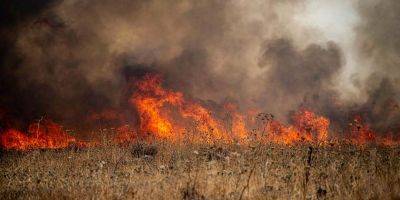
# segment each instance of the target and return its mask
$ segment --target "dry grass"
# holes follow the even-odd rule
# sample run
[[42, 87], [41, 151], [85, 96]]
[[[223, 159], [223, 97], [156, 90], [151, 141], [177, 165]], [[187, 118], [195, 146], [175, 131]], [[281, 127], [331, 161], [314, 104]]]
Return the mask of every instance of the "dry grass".
[[390, 149], [373, 147], [358, 149], [350, 146], [318, 147], [310, 148], [306, 145], [290, 147], [274, 145], [254, 145], [250, 146], [226, 145], [176, 145], [164, 143], [148, 145], [140, 143], [124, 147], [110, 146], [80, 150], [75, 149], [51, 150], [38, 150], [27, 152], [1, 152], [0, 199], [167, 199], [396, 199], [400, 199], [400, 148]]

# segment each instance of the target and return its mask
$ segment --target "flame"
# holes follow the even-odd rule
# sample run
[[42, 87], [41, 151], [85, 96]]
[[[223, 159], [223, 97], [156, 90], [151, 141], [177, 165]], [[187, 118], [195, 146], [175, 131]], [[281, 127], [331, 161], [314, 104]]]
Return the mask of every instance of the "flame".
[[[330, 134], [330, 120], [307, 109], [301, 109], [292, 115], [290, 124], [283, 123], [274, 118], [271, 114], [261, 113], [254, 108], [241, 111], [238, 105], [230, 102], [225, 104], [219, 109], [212, 109], [198, 101], [185, 97], [183, 93], [167, 89], [162, 86], [162, 79], [160, 75], [146, 75], [135, 83], [136, 90], [130, 98], [131, 105], [136, 109], [139, 120], [136, 127], [122, 126], [116, 129], [116, 133], [111, 141], [116, 144], [134, 143], [138, 138], [165, 140], [173, 142], [183, 141], [212, 143], [217, 142], [223, 142], [228, 143], [237, 142], [245, 144], [254, 140], [264, 143], [272, 142], [287, 145], [302, 143], [326, 144], [336, 134]], [[0, 144], [3, 148], [17, 150], [66, 148], [70, 146], [85, 147], [98, 146], [102, 144], [97, 141], [82, 141], [70, 135], [59, 125], [49, 120], [43, 120], [30, 125], [26, 133], [16, 129], [10, 129], [3, 131], [0, 135]], [[392, 133], [380, 137], [364, 122], [360, 116], [356, 116], [349, 127], [350, 142], [356, 145], [362, 145], [373, 143], [389, 146], [400, 145], [400, 139], [394, 137]], [[112, 120], [123, 119], [122, 115], [112, 110], [107, 110], [97, 114], [93, 113], [88, 116], [89, 120], [107, 119]]]
[[238, 106], [232, 103], [228, 103], [224, 105], [224, 107], [228, 112], [232, 118], [232, 123], [231, 128], [232, 136], [236, 138], [238, 140], [242, 142], [249, 138], [248, 137], [249, 131], [247, 130], [246, 123], [246, 117], [238, 112]]
[[298, 129], [301, 134], [309, 140], [315, 137], [316, 140], [320, 142], [326, 142], [328, 138], [328, 131], [330, 122], [327, 118], [319, 116], [312, 112], [307, 110], [300, 110], [302, 111], [296, 113], [293, 117], [294, 122], [294, 126]]
[[[140, 119], [140, 125], [139, 129], [142, 134], [144, 133], [155, 134], [155, 136], [160, 138], [174, 140], [181, 138], [188, 130], [179, 123], [176, 119], [181, 119], [185, 121], [189, 121], [195, 124], [195, 128], [207, 141], [216, 140], [223, 140], [228, 141], [230, 140], [222, 124], [212, 116], [212, 112], [200, 104], [185, 99], [182, 93], [168, 90], [161, 87], [161, 77], [148, 75], [136, 83], [138, 90], [133, 96], [131, 101], [138, 111]], [[178, 116], [172, 116], [173, 111], [171, 110], [176, 110]]]
[[302, 109], [294, 114], [292, 117], [293, 123], [290, 125], [286, 125], [274, 119], [273, 120], [273, 116], [264, 114], [258, 117], [265, 123], [261, 132], [266, 141], [271, 141], [277, 143], [287, 144], [291, 144], [301, 142], [309, 142], [324, 143], [328, 141], [329, 120], [312, 112], [308, 110]]
[[268, 140], [276, 143], [291, 144], [302, 139], [299, 133], [291, 126], [286, 126], [281, 123], [277, 121], [272, 121], [267, 123], [265, 128], [263, 132], [263, 134], [267, 134], [265, 136]]
[[113, 142], [117, 143], [118, 144], [132, 143], [136, 141], [135, 133], [130, 127], [126, 125], [127, 126], [122, 126], [118, 128], [117, 129], [117, 133], [115, 137], [113, 138]]
[[[138, 92], [133, 95], [132, 102], [137, 109], [141, 120], [140, 128], [141, 132], [155, 134], [156, 137], [165, 138], [180, 138], [189, 127], [179, 126], [176, 121], [180, 119], [185, 119], [195, 122], [197, 133], [203, 135], [208, 142], [219, 140], [230, 142], [235, 141], [245, 142], [251, 134], [246, 125], [251, 119], [238, 111], [237, 105], [230, 103], [225, 104], [224, 108], [230, 116], [232, 122], [230, 126], [215, 117], [212, 111], [203, 106], [198, 103], [185, 99], [181, 93], [168, 90], [161, 87], [161, 77], [147, 75], [142, 80], [137, 82]], [[310, 111], [302, 110], [293, 116], [294, 125], [286, 126], [276, 121], [268, 121], [265, 125], [264, 132], [269, 134], [257, 138], [261, 140], [270, 140], [287, 144], [293, 143], [297, 141], [314, 141], [323, 142], [327, 141], [328, 137], [329, 120]], [[172, 116], [171, 106], [178, 111], [178, 116]]]
[[363, 120], [362, 120], [361, 116], [355, 116], [353, 123], [350, 124], [350, 133], [351, 139], [353, 143], [361, 144], [365, 144], [373, 141], [377, 138], [376, 137], [375, 133], [371, 130], [367, 124], [364, 124]]
[[168, 117], [167, 110], [162, 110], [163, 106], [167, 104], [179, 104], [182, 99], [182, 94], [178, 92], [174, 92], [165, 90], [161, 87], [161, 77], [157, 76], [146, 76], [143, 80], [139, 81], [136, 85], [138, 90], [132, 97], [131, 102], [136, 107], [139, 114], [140, 120], [139, 130], [141, 134], [156, 134], [157, 137], [161, 138], [170, 139], [174, 139], [174, 134], [181, 132], [178, 130], [174, 130], [173, 126]]
[[[6, 149], [21, 150], [44, 149], [57, 149], [71, 147], [85, 148], [99, 146], [102, 144], [97, 140], [87, 141], [79, 140], [72, 136], [68, 134], [63, 130], [62, 126], [55, 123], [50, 120], [44, 120], [40, 123], [34, 123], [30, 124], [27, 133], [14, 129], [9, 129], [0, 134], [0, 146]], [[127, 126], [118, 127], [117, 132], [113, 140], [114, 144], [132, 143], [136, 139], [132, 129]]]
[[49, 120], [46, 120], [41, 123], [34, 123], [29, 126], [28, 130], [28, 134], [25, 134], [19, 130], [13, 129], [6, 130], [3, 134], [0, 135], [1, 146], [5, 147], [7, 149], [25, 150], [32, 149], [40, 149], [45, 148], [50, 149], [65, 148], [76, 142], [76, 139], [64, 132], [61, 126]]
[[364, 122], [361, 116], [358, 115], [354, 117], [353, 122], [349, 124], [350, 134], [350, 140], [353, 144], [360, 145], [364, 145], [373, 143], [388, 146], [395, 146], [400, 144], [400, 138], [395, 138], [393, 134], [391, 132], [384, 135], [381, 134], [379, 135], [371, 129], [369, 125]]

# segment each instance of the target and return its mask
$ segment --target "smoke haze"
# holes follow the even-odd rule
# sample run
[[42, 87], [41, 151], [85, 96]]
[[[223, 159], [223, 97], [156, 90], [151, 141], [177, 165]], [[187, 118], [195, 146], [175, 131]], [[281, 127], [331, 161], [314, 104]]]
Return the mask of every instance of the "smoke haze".
[[2, 24], [3, 46], [1, 52], [2, 60], [0, 93], [2, 97], [0, 105], [11, 115], [28, 121], [46, 115], [66, 123], [77, 124], [88, 113], [110, 108], [129, 113], [128, 101], [130, 84], [144, 72], [157, 72], [163, 75], [166, 87], [181, 91], [192, 98], [219, 103], [234, 99], [243, 109], [253, 108], [272, 113], [280, 119], [286, 120], [289, 113], [301, 107], [306, 107], [332, 119], [334, 124], [342, 127], [351, 114], [362, 114], [380, 130], [397, 129], [399, 120], [399, 77], [398, 66], [400, 49], [398, 23], [400, 4], [395, 1], [361, 1], [352, 3], [361, 19], [354, 30], [358, 56], [370, 67], [362, 68], [352, 74], [351, 82], [363, 96], [352, 101], [342, 99], [341, 95], [347, 91], [338, 86], [338, 78], [346, 63], [345, 49], [336, 41], [321, 42], [318, 32], [299, 24], [296, 18], [304, 11], [308, 1], [168, 1], [131, 1], [123, 0], [73, 1], [53, 1], [31, 2], [29, 8], [24, 10], [21, 5], [11, 2], [5, 3], [4, 10], [14, 10], [5, 15], [11, 21]]

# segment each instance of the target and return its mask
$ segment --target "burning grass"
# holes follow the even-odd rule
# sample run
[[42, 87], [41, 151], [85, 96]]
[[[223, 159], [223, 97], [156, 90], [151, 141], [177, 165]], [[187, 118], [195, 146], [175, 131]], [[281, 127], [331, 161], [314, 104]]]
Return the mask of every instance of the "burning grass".
[[[356, 145], [363, 145], [371, 143], [387, 146], [395, 146], [400, 144], [400, 135], [389, 131], [390, 134], [378, 133], [371, 129], [368, 124], [364, 123], [360, 116], [356, 116], [349, 126], [340, 132], [345, 132], [346, 137], [339, 137], [337, 133], [331, 130], [329, 119], [304, 108], [301, 108], [291, 116], [291, 124], [283, 123], [274, 118], [272, 114], [264, 113], [256, 110], [240, 111], [237, 105], [233, 103], [225, 103], [218, 109], [186, 97], [182, 93], [163, 88], [161, 76], [148, 74], [141, 79], [135, 82], [136, 90], [131, 97], [130, 102], [137, 113], [137, 123], [132, 128], [127, 124], [114, 129], [114, 137], [110, 139], [116, 144], [135, 142], [141, 138], [160, 140], [167, 140], [174, 143], [184, 142], [210, 144], [217, 142], [228, 143], [239, 143], [244, 144], [255, 141], [266, 143], [271, 142], [288, 145], [305, 142], [310, 142], [318, 144], [326, 144], [334, 140], [346, 140]], [[42, 118], [28, 126], [27, 130], [23, 131], [13, 128], [0, 130], [0, 146], [5, 149], [27, 150], [34, 149], [50, 149], [65, 148], [70, 146], [85, 147], [91, 147], [100, 145], [99, 140], [84, 141], [68, 134], [62, 126], [48, 119]], [[94, 115], [89, 115], [89, 119], [99, 120], [111, 118], [112, 119], [122, 117], [119, 121], [123, 121], [123, 116], [110, 111]]]
[[400, 198], [400, 148], [376, 147], [372, 146], [361, 148], [346, 144], [333, 146], [293, 145], [261, 144], [257, 143], [244, 145], [226, 144], [203, 145], [189, 144], [173, 144], [169, 142], [159, 142], [150, 144], [142, 142], [124, 146], [106, 144], [99, 147], [81, 149], [71, 148], [53, 150], [11, 151], [3, 151], [1, 157], [0, 196], [4, 199], [38, 199], [78, 198], [83, 199], [103, 198], [108, 199], [192, 199], [303, 199], [391, 199]]
[[[29, 198], [44, 198], [57, 199], [61, 198], [110, 199], [246, 199], [349, 199], [400, 198], [400, 159], [399, 138], [392, 135], [376, 133], [360, 117], [356, 117], [342, 135], [332, 131], [330, 119], [303, 108], [293, 113], [289, 124], [276, 120], [273, 115], [255, 110], [242, 111], [233, 103], [227, 103], [214, 107], [187, 97], [181, 93], [163, 88], [160, 76], [147, 75], [135, 83], [136, 89], [129, 100], [137, 115], [137, 123], [113, 128], [103, 128], [89, 140], [80, 139], [78, 134], [71, 134], [63, 126], [44, 117], [31, 124], [24, 130], [16, 128], [2, 129], [0, 135], [0, 145], [3, 150], [1, 155], [0, 194], [4, 199]], [[89, 116], [90, 120], [111, 119], [122, 122], [123, 116], [111, 111]]]

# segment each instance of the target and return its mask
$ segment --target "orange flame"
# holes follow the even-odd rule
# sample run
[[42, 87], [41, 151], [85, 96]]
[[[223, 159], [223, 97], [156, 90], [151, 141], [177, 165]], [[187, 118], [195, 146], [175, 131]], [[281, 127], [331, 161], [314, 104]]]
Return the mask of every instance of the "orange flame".
[[[140, 132], [154, 134], [160, 138], [174, 140], [181, 138], [187, 130], [179, 124], [174, 118], [179, 118], [183, 120], [187, 120], [197, 123], [196, 128], [199, 134], [204, 134], [206, 140], [214, 139], [219, 140], [219, 139], [228, 141], [229, 138], [220, 122], [214, 118], [209, 110], [197, 103], [185, 100], [182, 93], [166, 90], [161, 87], [161, 77], [147, 75], [142, 80], [137, 82], [138, 91], [133, 96], [131, 101], [138, 111], [140, 119]], [[178, 116], [172, 116], [172, 109], [174, 109], [178, 112]], [[168, 106], [173, 108], [168, 109]]]
[[293, 117], [294, 123], [294, 125], [304, 137], [308, 138], [309, 140], [315, 136], [315, 139], [320, 142], [324, 142], [327, 141], [328, 137], [328, 132], [330, 121], [324, 117], [318, 116], [314, 113], [310, 111], [306, 110], [300, 110], [302, 111], [296, 113]]
[[[281, 123], [268, 113], [255, 116], [259, 112], [254, 109], [241, 112], [236, 104], [230, 103], [224, 104], [222, 112], [216, 112], [199, 102], [184, 97], [182, 93], [163, 88], [161, 76], [157, 75], [146, 75], [135, 84], [137, 90], [131, 97], [130, 102], [137, 112], [140, 121], [135, 128], [136, 131], [128, 126], [122, 126], [116, 129], [116, 134], [111, 141], [117, 144], [133, 143], [140, 137], [166, 140], [176, 142], [188, 139], [192, 142], [223, 142], [227, 143], [236, 142], [244, 144], [253, 140], [261, 142], [273, 142], [288, 145], [306, 142], [310, 143], [325, 144], [334, 136], [329, 134], [330, 120], [309, 110], [301, 109], [292, 116], [292, 124]], [[6, 149], [25, 150], [46, 148], [50, 149], [59, 148], [65, 148], [71, 146], [88, 147], [101, 145], [98, 141], [81, 141], [66, 133], [61, 126], [49, 120], [44, 120], [40, 123], [34, 123], [29, 126], [27, 134], [15, 129], [9, 129], [0, 134], [0, 145]], [[395, 139], [392, 133], [385, 137], [379, 136], [366, 124], [362, 120], [358, 115], [349, 126], [350, 143], [358, 145], [373, 143], [391, 146], [400, 144], [399, 138]], [[120, 114], [111, 110], [98, 114], [89, 115], [90, 120], [103, 119], [117, 119], [121, 118]], [[223, 112], [226, 117], [220, 117]]]
[[179, 133], [179, 130], [174, 130], [173, 126], [168, 117], [168, 114], [166, 110], [164, 112], [162, 109], [167, 103], [172, 104], [178, 104], [182, 99], [182, 94], [177, 92], [173, 92], [165, 90], [161, 87], [161, 78], [158, 76], [146, 76], [143, 80], [139, 81], [136, 85], [139, 90], [132, 96], [131, 103], [135, 105], [137, 109], [139, 114], [140, 120], [139, 130], [141, 134], [156, 134], [158, 138], [163, 138], [174, 139], [174, 133]]
[[76, 139], [63, 131], [61, 126], [49, 120], [45, 120], [42, 124], [38, 123], [34, 123], [29, 126], [27, 135], [22, 132], [14, 129], [9, 129], [4, 133], [0, 135], [1, 146], [2, 146], [8, 149], [24, 150], [33, 149], [40, 149], [44, 148], [51, 149], [61, 148], [65, 148], [76, 142]]
[[248, 137], [249, 131], [247, 130], [246, 123], [246, 117], [238, 112], [238, 109], [236, 105], [231, 103], [228, 103], [224, 105], [224, 108], [228, 111], [232, 118], [232, 123], [231, 128], [232, 136], [236, 139], [242, 142], [249, 138]]
[[[21, 150], [44, 149], [55, 149], [71, 147], [85, 148], [90, 147], [99, 146], [100, 142], [95, 140], [91, 141], [85, 141], [79, 140], [74, 137], [70, 135], [59, 125], [47, 119], [40, 122], [30, 124], [27, 133], [14, 129], [9, 129], [0, 134], [0, 146], [6, 149]], [[135, 141], [134, 132], [126, 126], [124, 126], [117, 129], [117, 133], [113, 140], [116, 144], [120, 144], [129, 142], [131, 143]]]
[[385, 135], [378, 135], [371, 129], [369, 125], [364, 122], [361, 116], [357, 115], [356, 117], [355, 115], [353, 122], [349, 124], [350, 128], [350, 140], [353, 144], [360, 145], [364, 145], [372, 143], [380, 145], [391, 146], [395, 146], [400, 144], [400, 138], [394, 138], [393, 133], [389, 133]]

